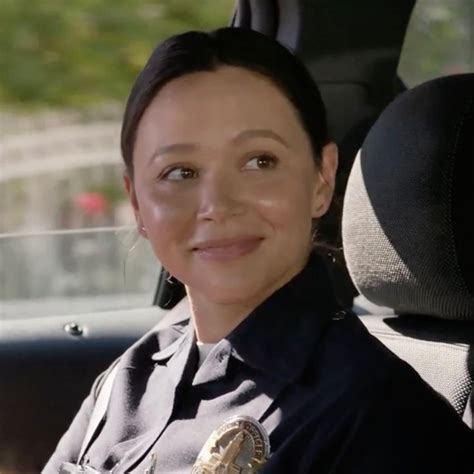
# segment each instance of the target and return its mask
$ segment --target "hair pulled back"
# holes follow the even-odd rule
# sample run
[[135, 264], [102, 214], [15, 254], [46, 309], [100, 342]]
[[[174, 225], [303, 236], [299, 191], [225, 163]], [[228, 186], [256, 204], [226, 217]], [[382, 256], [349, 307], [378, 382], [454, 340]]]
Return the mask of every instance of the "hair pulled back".
[[205, 71], [213, 71], [224, 65], [242, 67], [261, 74], [273, 81], [290, 101], [298, 112], [302, 125], [307, 133], [312, 146], [314, 160], [318, 165], [322, 147], [329, 141], [327, 127], [325, 110], [319, 90], [303, 63], [287, 49], [276, 41], [262, 34], [249, 29], [228, 27], [219, 29], [209, 33], [196, 31], [188, 32], [170, 37], [156, 47], [145, 66], [136, 79], [129, 96], [124, 115], [121, 134], [121, 151], [129, 176], [133, 178], [133, 152], [137, 128], [145, 110], [162, 87], [172, 80], [189, 73]]

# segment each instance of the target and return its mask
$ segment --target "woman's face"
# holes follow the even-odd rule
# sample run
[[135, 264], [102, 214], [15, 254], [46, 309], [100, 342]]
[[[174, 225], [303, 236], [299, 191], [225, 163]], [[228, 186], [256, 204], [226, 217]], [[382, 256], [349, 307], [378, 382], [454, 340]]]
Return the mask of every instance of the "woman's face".
[[215, 71], [192, 73], [171, 81], [162, 88], [146, 110], [138, 127], [133, 159], [134, 173], [133, 182], [126, 181], [140, 232], [148, 238], [158, 259], [169, 272], [185, 284], [190, 295], [218, 303], [258, 302], [284, 284], [304, 266], [310, 249], [312, 219], [325, 214], [331, 200], [338, 153], [334, 145], [326, 146], [323, 153], [323, 164], [317, 168], [314, 162], [310, 142], [291, 103], [269, 79], [243, 68], [224, 66]]

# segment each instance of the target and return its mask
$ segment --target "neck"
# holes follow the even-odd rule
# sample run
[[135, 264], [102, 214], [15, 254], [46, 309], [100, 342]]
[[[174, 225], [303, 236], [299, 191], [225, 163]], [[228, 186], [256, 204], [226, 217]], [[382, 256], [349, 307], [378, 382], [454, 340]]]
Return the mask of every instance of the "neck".
[[186, 288], [190, 304], [193, 322], [197, 340], [204, 343], [215, 343], [226, 337], [235, 328], [258, 306], [278, 289], [284, 285], [299, 272], [300, 272], [304, 265], [304, 262], [289, 270], [264, 291], [255, 296], [238, 301], [228, 302], [224, 302], [214, 301], [207, 296], [189, 287]]

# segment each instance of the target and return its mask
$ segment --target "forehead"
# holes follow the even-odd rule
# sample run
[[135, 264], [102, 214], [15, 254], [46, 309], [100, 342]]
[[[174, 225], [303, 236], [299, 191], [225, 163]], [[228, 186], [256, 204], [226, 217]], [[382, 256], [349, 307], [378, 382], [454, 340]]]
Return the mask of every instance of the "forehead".
[[196, 72], [180, 77], [169, 82], [159, 91], [146, 110], [140, 122], [137, 132], [137, 146], [151, 135], [154, 141], [171, 141], [184, 138], [188, 141], [212, 139], [216, 140], [216, 131], [223, 140], [245, 128], [266, 128], [283, 135], [291, 141], [306, 141], [306, 135], [302, 127], [296, 110], [289, 100], [269, 78], [255, 72], [240, 67], [223, 66], [214, 71]]

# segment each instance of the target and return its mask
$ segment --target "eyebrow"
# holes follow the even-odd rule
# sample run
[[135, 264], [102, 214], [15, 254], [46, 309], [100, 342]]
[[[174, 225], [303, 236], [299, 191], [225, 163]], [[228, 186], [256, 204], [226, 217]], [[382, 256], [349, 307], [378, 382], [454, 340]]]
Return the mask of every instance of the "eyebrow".
[[162, 155], [173, 152], [183, 153], [187, 153], [195, 151], [198, 149], [198, 145], [191, 143], [173, 143], [175, 144], [166, 145], [158, 147], [151, 155], [149, 161], [152, 161]]
[[[230, 142], [237, 143], [253, 138], [260, 137], [273, 139], [289, 149], [290, 147], [287, 142], [277, 133], [269, 129], [250, 129], [239, 132]], [[149, 161], [152, 161], [162, 155], [173, 152], [182, 153], [187, 153], [197, 151], [199, 147], [193, 143], [175, 143], [158, 147], [151, 155]]]
[[237, 143], [256, 137], [270, 138], [278, 142], [287, 148], [291, 148], [290, 147], [287, 142], [277, 133], [269, 129], [250, 129], [242, 131], [238, 134], [231, 140], [235, 143]]

